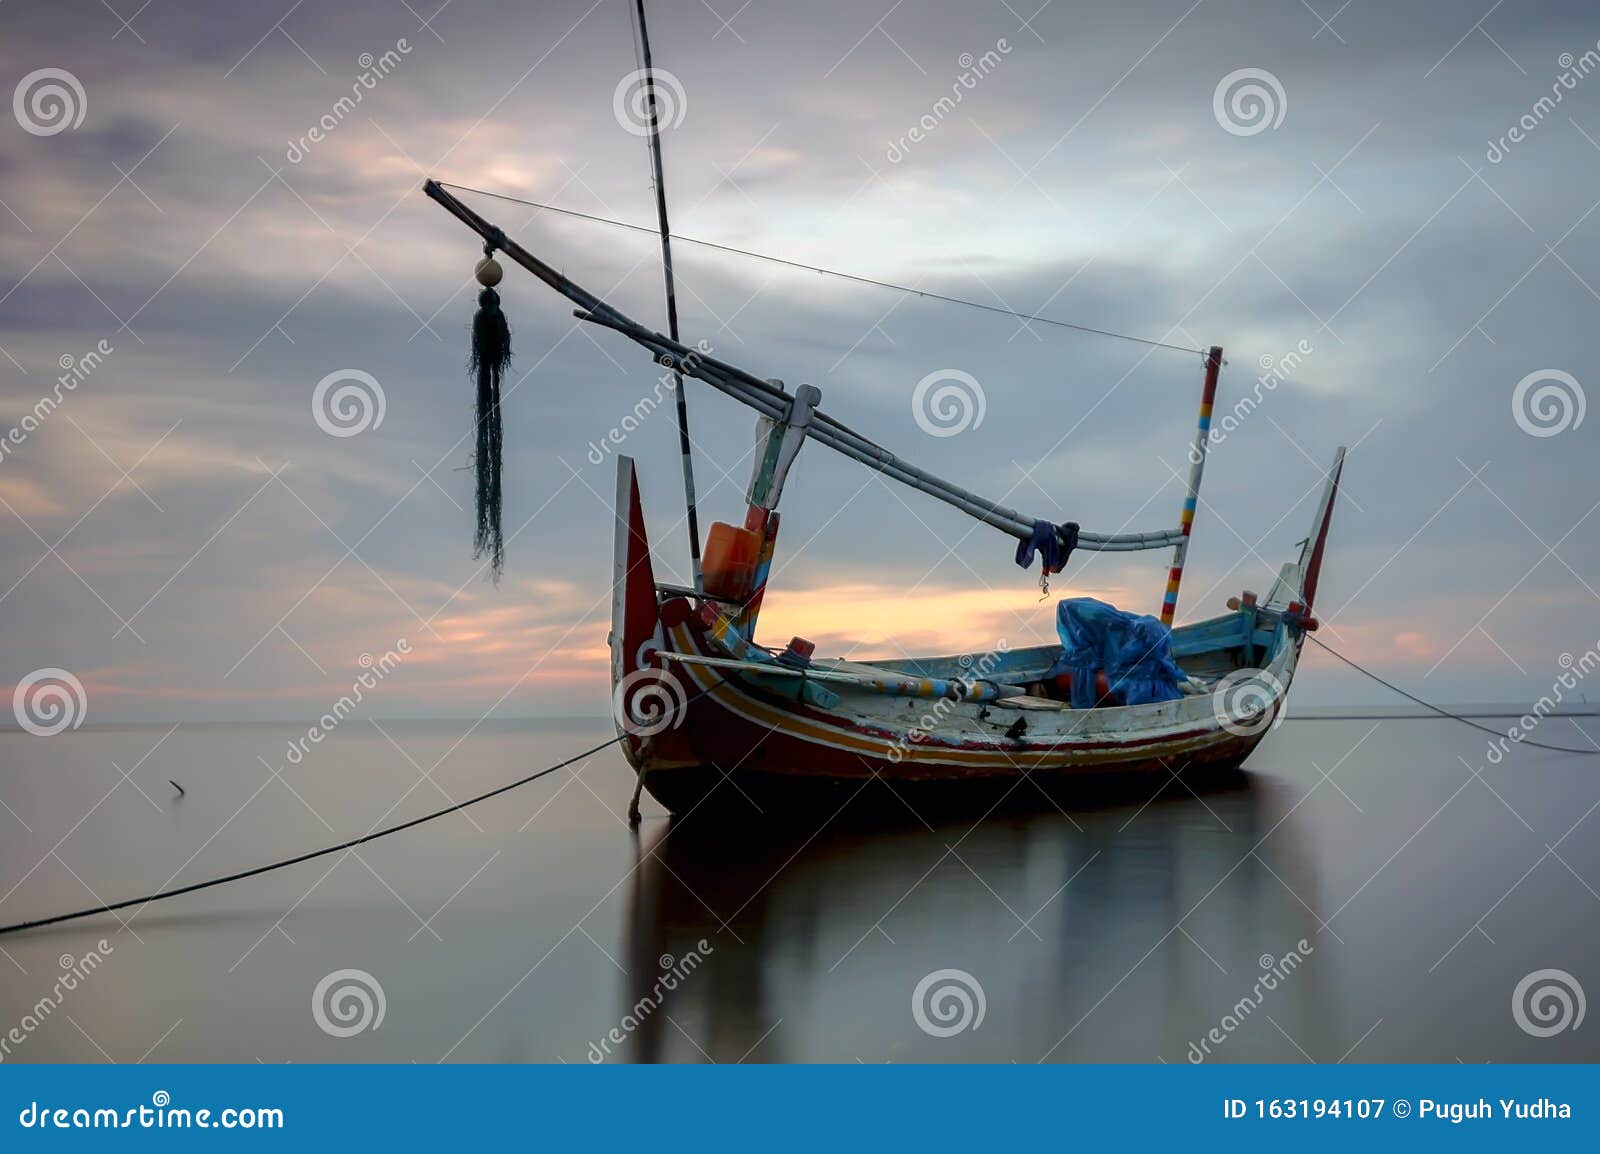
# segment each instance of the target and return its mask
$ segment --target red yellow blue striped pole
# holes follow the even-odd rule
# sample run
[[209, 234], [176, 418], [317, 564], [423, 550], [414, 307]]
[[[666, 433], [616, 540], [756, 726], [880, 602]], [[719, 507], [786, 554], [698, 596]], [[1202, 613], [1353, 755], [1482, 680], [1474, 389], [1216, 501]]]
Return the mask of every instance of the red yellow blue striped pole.
[[1212, 346], [1207, 354], [1204, 386], [1195, 439], [1190, 454], [1191, 467], [1181, 518], [1182, 539], [1175, 547], [1160, 616], [1161, 622], [1170, 627], [1174, 620], [1178, 594], [1187, 553], [1209, 441], [1209, 430], [1223, 352], [1221, 346]]
[[759, 533], [761, 540], [751, 590], [743, 607], [736, 616], [735, 623], [738, 631], [746, 640], [753, 641], [756, 622], [759, 614], [775, 551], [775, 541], [779, 527], [780, 515], [777, 510], [768, 510], [752, 503], [748, 509], [744, 528]]

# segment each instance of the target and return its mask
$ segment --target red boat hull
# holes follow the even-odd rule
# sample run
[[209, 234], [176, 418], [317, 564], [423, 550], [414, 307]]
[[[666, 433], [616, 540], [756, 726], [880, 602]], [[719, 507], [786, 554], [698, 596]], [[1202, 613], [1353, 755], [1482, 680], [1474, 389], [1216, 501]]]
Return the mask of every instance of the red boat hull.
[[[1304, 638], [1299, 626], [1276, 625], [1259, 635], [1253, 620], [1228, 615], [1187, 628], [1244, 628], [1231, 643], [1258, 657], [1209, 693], [1151, 705], [1077, 710], [1037, 698], [979, 699], [943, 680], [895, 673], [890, 687], [875, 682], [880, 666], [818, 663], [818, 680], [805, 681], [765, 664], [772, 658], [749, 646], [737, 622], [712, 600], [658, 596], [632, 461], [619, 459], [612, 637], [613, 704], [625, 754], [651, 795], [673, 813], [728, 806], [748, 811], [837, 810], [856, 801], [885, 801], [913, 809], [953, 807], [983, 813], [999, 805], [1032, 805], [1103, 798], [1114, 781], [1148, 796], [1168, 784], [1227, 781], [1280, 717]], [[1342, 461], [1338, 458], [1300, 560], [1286, 565], [1261, 611], [1309, 616]], [[1257, 684], [1257, 703], [1247, 718], [1221, 708], [1227, 683], [1236, 676]]]
[[[1102, 801], [1152, 791], [1177, 779], [1194, 785], [1227, 782], [1263, 734], [1236, 736], [1206, 725], [1141, 740], [1126, 737], [1051, 743], [998, 737], [955, 742], [941, 736], [907, 747], [903, 730], [849, 722], [840, 713], [817, 709], [713, 668], [674, 664], [656, 671], [652, 686], [669, 707], [659, 732], [628, 734], [623, 744], [651, 796], [675, 815], [702, 808], [787, 813], [885, 805], [906, 806], [918, 814]], [[664, 640], [676, 652], [711, 654], [717, 652], [688, 600], [673, 599], [660, 606]]]

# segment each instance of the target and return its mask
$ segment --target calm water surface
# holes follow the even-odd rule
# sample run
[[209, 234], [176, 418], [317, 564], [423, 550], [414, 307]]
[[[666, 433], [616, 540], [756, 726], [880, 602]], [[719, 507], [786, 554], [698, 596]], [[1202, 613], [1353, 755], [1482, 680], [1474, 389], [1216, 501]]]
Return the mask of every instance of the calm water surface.
[[[908, 811], [892, 828], [854, 824], [848, 808], [822, 829], [670, 820], [651, 806], [637, 837], [623, 821], [632, 775], [614, 749], [493, 801], [341, 856], [90, 922], [0, 940], [0, 1034], [29, 1017], [5, 1061], [900, 1061], [1187, 1061], [1214, 1028], [1209, 1061], [1600, 1061], [1600, 1028], [1535, 1038], [1517, 1025], [1511, 995], [1525, 974], [1556, 967], [1600, 995], [1600, 765], [1522, 748], [1489, 766], [1485, 738], [1449, 721], [1291, 720], [1259, 747], [1239, 788], [972, 822], [926, 824]], [[610, 736], [609, 720], [561, 722], [348, 722], [299, 765], [285, 765], [297, 724], [91, 728], [47, 739], [0, 733], [0, 921], [8, 922], [190, 882], [343, 840], [496, 786]], [[324, 1032], [312, 1010], [318, 982], [342, 968], [368, 972], [383, 991], [382, 1022], [346, 1038]], [[975, 1015], [981, 988], [982, 1019], [947, 1037], [924, 1031], [912, 1009], [917, 985], [937, 970], [955, 970]], [[34, 1010], [70, 962], [106, 940], [105, 962], [40, 1018]], [[1538, 739], [1589, 746], [1600, 723], [1546, 720]], [[1298, 966], [1264, 990], [1261, 967], [1293, 952]], [[963, 1013], [953, 996], [933, 1007]]]

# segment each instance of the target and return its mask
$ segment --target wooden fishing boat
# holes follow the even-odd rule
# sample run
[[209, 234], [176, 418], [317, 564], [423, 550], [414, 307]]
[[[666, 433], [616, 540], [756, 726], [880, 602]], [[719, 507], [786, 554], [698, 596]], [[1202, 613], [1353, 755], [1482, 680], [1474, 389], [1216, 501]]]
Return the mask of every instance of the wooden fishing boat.
[[[680, 342], [653, 68], [643, 0], [634, 0], [635, 29], [642, 55], [640, 115], [650, 145], [669, 333], [654, 332], [554, 270], [430, 178], [423, 191], [483, 238], [471, 361], [478, 387], [476, 552], [498, 571], [502, 560], [500, 379], [510, 357], [509, 331], [500, 309], [498, 250], [575, 304], [578, 318], [623, 334], [673, 373], [693, 587], [657, 583], [633, 460], [618, 457], [611, 655], [613, 702], [620, 744], [639, 777], [629, 815], [635, 821], [644, 788], [675, 814], [722, 801], [835, 802], [880, 782], [904, 802], [908, 793], [996, 803], [1028, 782], [1047, 794], [1084, 778], [1233, 769], [1280, 716], [1311, 617], [1345, 450], [1336, 454], [1315, 519], [1296, 559], [1284, 565], [1264, 601], [1246, 591], [1219, 616], [1171, 630], [1209, 443], [1210, 418], [1223, 362], [1221, 346], [1201, 352], [1146, 339], [1139, 343], [1201, 356], [1205, 378], [1180, 524], [1154, 532], [1098, 533], [1027, 517], [915, 466], [819, 410], [820, 389], [760, 377]], [[775, 550], [783, 484], [803, 445], [814, 441], [1017, 538], [1017, 563], [1026, 569], [1038, 553], [1042, 590], [1076, 551], [1173, 550], [1159, 623], [1102, 604], [1062, 602], [1058, 627], [1067, 646], [889, 661], [816, 660], [811, 644], [798, 636], [780, 651], [757, 643], [756, 627]], [[713, 524], [702, 557], [684, 376], [699, 379], [761, 415], [743, 525]], [[1024, 319], [1130, 340], [1137, 338], [1040, 317]]]
[[424, 190], [498, 250], [576, 304], [576, 316], [626, 336], [675, 373], [699, 379], [763, 416], [743, 527], [714, 524], [702, 568], [697, 528], [690, 540], [696, 585], [683, 588], [655, 581], [643, 506], [631, 458], [618, 457], [611, 658], [615, 713], [625, 755], [653, 797], [679, 814], [709, 801], [766, 807], [764, 801], [841, 800], [877, 781], [904, 797], [999, 799], [1030, 783], [1049, 794], [1087, 778], [1232, 769], [1245, 759], [1281, 714], [1312, 613], [1345, 451], [1336, 453], [1308, 535], [1263, 599], [1247, 592], [1230, 600], [1227, 612], [1159, 634], [1178, 668], [1177, 699], [1127, 705], [1102, 692], [1089, 708], [1073, 708], [1049, 673], [1063, 650], [1057, 646], [890, 661], [819, 660], [800, 637], [781, 650], [757, 643], [756, 628], [775, 549], [783, 484], [803, 445], [815, 441], [991, 525], [1022, 541], [1017, 562], [1026, 565], [1037, 547], [1045, 573], [1059, 571], [1073, 551], [1174, 550], [1160, 624], [1171, 627], [1209, 442], [1210, 414], [1223, 361], [1219, 346], [1203, 353], [1204, 383], [1186, 496], [1177, 527], [1142, 533], [1095, 533], [1027, 517], [916, 467], [822, 412], [815, 386], [787, 389], [641, 325], [543, 262], [431, 180]]
[[808, 801], [840, 805], [872, 782], [882, 783], [919, 811], [926, 805], [990, 806], [1020, 791], [1020, 801], [1082, 799], [1086, 786], [1119, 774], [1174, 776], [1235, 770], [1280, 717], [1308, 629], [1342, 463], [1342, 449], [1334, 463], [1308, 537], [1264, 599], [1231, 598], [1229, 611], [1173, 630], [1172, 653], [1190, 679], [1178, 701], [1080, 709], [1040, 693], [1059, 646], [892, 661], [812, 660], [805, 669], [791, 668], [751, 641], [749, 609], [656, 584], [633, 462], [619, 460], [611, 670], [624, 749], [649, 792], [672, 812], [690, 811], [708, 800], [743, 807]]

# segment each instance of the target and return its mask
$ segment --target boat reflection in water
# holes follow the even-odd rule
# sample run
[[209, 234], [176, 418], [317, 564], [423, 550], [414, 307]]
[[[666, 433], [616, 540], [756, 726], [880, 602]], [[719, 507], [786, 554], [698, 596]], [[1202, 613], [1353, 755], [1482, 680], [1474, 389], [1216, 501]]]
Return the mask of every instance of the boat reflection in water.
[[1335, 941], [1296, 894], [1315, 907], [1319, 879], [1293, 856], [1294, 830], [1256, 850], [1294, 806], [1299, 791], [1242, 773], [1198, 796], [1183, 786], [1087, 810], [1037, 812], [931, 826], [904, 809], [894, 826], [851, 827], [847, 809], [817, 833], [814, 824], [787, 829], [754, 813], [742, 825], [675, 817], [652, 840], [647, 829], [629, 903], [623, 1035], [613, 1057], [633, 1061], [1071, 1061], [1300, 1060], [1298, 1046], [1326, 1055], [1334, 1033], [1328, 989]]

